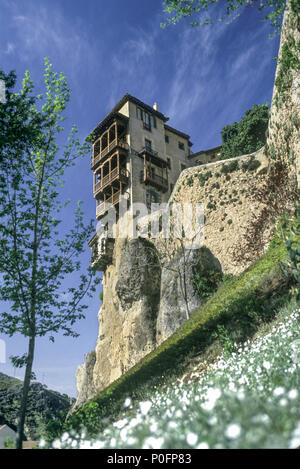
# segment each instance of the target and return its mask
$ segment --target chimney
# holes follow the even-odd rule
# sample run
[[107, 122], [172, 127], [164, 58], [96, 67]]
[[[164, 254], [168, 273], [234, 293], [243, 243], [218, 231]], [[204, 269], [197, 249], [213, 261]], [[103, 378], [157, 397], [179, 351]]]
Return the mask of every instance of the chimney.
[[156, 111], [159, 111], [159, 107], [157, 102], [156, 101], [153, 105], [153, 109]]

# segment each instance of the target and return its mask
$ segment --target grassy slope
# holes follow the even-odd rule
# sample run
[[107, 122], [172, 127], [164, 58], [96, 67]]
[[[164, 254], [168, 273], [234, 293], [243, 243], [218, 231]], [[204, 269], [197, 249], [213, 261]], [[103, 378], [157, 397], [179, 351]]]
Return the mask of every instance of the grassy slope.
[[[220, 324], [232, 329], [238, 335], [234, 338], [242, 340], [256, 332], [255, 324], [270, 320], [268, 304], [272, 303], [274, 295], [279, 302], [285, 296], [280, 294], [280, 289], [286, 290], [280, 268], [280, 263], [287, 255], [285, 245], [278, 240], [272, 242], [266, 254], [259, 259], [248, 269], [240, 275], [230, 280], [220, 287], [214, 296], [187, 321], [167, 340], [121, 377], [100, 393], [93, 399], [78, 410], [70, 417], [68, 426], [76, 428], [82, 424], [93, 432], [102, 427], [101, 422], [103, 418], [113, 414], [117, 415], [126, 397], [137, 395], [140, 389], [144, 386], [155, 382], [155, 378], [162, 379], [165, 375], [176, 372], [176, 368], [179, 370], [186, 357], [194, 354], [204, 352], [213, 341], [212, 334]], [[89, 428], [90, 421], [93, 420], [93, 425]]]

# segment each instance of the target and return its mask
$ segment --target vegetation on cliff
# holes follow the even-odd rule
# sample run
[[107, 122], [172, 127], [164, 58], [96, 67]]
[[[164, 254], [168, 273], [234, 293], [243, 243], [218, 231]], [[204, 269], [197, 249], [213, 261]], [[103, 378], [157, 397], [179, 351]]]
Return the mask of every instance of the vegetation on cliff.
[[262, 105], [255, 105], [250, 109], [246, 111], [240, 122], [233, 122], [230, 126], [229, 124], [222, 129], [222, 144], [221, 159], [226, 159], [248, 154], [250, 154], [258, 150], [264, 146], [266, 142], [266, 135], [269, 119], [269, 108], [267, 103]]
[[[129, 396], [133, 403], [143, 399], [154, 386], [159, 387], [182, 374], [187, 362], [196, 356], [202, 357], [203, 363], [208, 359], [211, 363], [222, 350], [233, 352], [244, 347], [246, 341], [252, 340], [256, 333], [277, 317], [280, 311], [296, 312], [295, 293], [299, 291], [299, 280], [295, 275], [294, 261], [299, 245], [300, 234], [299, 229], [299, 214], [297, 210], [295, 215], [280, 225], [279, 232], [283, 230], [286, 235], [285, 243], [277, 233], [272, 241], [267, 252], [248, 269], [240, 275], [225, 280], [211, 298], [163, 344], [147, 356], [139, 363], [71, 416], [66, 427], [78, 430], [83, 426], [90, 437], [106, 429], [120, 415], [125, 399]], [[274, 380], [274, 389], [279, 386], [283, 378], [278, 370], [278, 381]], [[289, 385], [291, 392], [294, 388], [294, 380]], [[298, 327], [296, 322], [294, 336]], [[289, 346], [287, 342], [286, 353]]]

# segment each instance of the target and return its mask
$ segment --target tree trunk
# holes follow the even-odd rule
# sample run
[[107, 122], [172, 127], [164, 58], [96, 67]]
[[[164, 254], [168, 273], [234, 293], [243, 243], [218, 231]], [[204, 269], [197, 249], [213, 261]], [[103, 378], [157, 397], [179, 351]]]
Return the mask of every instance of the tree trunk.
[[30, 385], [32, 369], [34, 354], [35, 340], [35, 336], [31, 336], [29, 340], [28, 354], [27, 359], [26, 369], [22, 392], [21, 405], [19, 415], [18, 427], [16, 445], [16, 449], [22, 449], [22, 443], [24, 436], [24, 429], [25, 419], [27, 404], [28, 394]]

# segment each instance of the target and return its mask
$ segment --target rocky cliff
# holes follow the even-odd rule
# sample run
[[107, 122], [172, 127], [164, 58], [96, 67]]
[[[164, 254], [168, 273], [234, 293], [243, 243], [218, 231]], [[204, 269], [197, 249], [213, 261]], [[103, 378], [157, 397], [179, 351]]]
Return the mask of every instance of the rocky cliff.
[[[75, 406], [81, 405], [123, 374], [174, 332], [193, 312], [203, 301], [203, 297], [195, 290], [193, 282], [195, 271], [205, 276], [208, 271], [215, 270], [225, 274], [237, 274], [244, 270], [265, 251], [277, 221], [282, 213], [292, 208], [297, 192], [300, 163], [299, 131], [300, 127], [300, 87], [299, 70], [300, 12], [295, 3], [288, 2], [283, 24], [280, 51], [272, 104], [267, 143], [265, 147], [254, 154], [186, 169], [179, 178], [173, 192], [170, 202], [181, 204], [203, 204], [205, 219], [203, 243], [205, 248], [189, 251], [174, 249], [174, 256], [167, 261], [161, 262], [161, 246], [157, 240], [133, 239], [115, 239], [112, 261], [103, 275], [103, 302], [99, 312], [99, 333], [95, 351], [87, 354], [85, 364], [79, 367], [77, 375], [78, 398]], [[287, 46], [298, 59], [298, 64], [295, 69], [295, 61], [287, 62]]]

